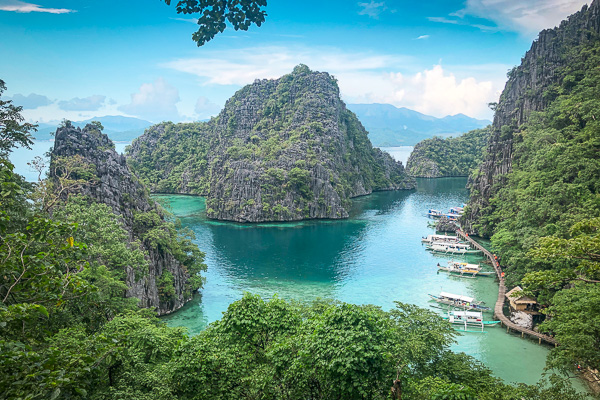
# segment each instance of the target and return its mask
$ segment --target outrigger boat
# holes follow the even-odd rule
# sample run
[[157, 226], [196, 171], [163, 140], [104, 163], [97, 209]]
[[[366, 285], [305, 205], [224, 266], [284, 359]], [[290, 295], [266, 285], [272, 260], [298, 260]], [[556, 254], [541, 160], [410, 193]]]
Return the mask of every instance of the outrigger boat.
[[449, 214], [458, 215], [462, 215], [464, 208], [462, 207], [457, 207], [459, 206], [450, 208]]
[[482, 271], [482, 267], [477, 264], [472, 264], [449, 261], [447, 267], [440, 266], [440, 264], [437, 265], [439, 270], [442, 270], [453, 274], [457, 274], [462, 277], [491, 276], [495, 274], [495, 272]]
[[427, 214], [429, 217], [438, 218], [444, 215], [441, 211], [433, 209], [429, 209]]
[[482, 312], [472, 311], [448, 311], [448, 316], [443, 318], [448, 320], [452, 324], [458, 324], [464, 326], [464, 330], [467, 331], [467, 326], [472, 326], [481, 327], [481, 331], [483, 331], [484, 326], [492, 326], [501, 322], [499, 321], [484, 321], [483, 318]]
[[432, 299], [438, 303], [448, 305], [450, 306], [463, 308], [464, 310], [487, 311], [491, 311], [491, 307], [483, 306], [481, 301], [477, 301], [473, 298], [468, 296], [458, 295], [446, 292], [441, 292], [438, 296], [430, 294], [428, 294]]
[[437, 243], [460, 243], [460, 239], [458, 236], [440, 235], [435, 234], [431, 234], [426, 237], [423, 237], [421, 241], [424, 243], [428, 243], [433, 244], [434, 242]]
[[471, 249], [470, 244], [456, 243], [434, 242], [427, 246], [428, 249], [437, 252], [441, 252], [455, 254], [462, 254], [460, 255], [469, 254], [477, 254], [483, 252], [478, 249]]

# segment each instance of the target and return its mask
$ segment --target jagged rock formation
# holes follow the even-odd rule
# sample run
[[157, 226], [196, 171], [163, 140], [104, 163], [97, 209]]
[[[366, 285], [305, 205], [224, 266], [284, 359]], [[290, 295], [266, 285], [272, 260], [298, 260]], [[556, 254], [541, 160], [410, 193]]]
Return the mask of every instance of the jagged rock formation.
[[[121, 216], [125, 229], [129, 232], [131, 243], [135, 240], [139, 241], [149, 263], [149, 268], [141, 277], [136, 275], [132, 268], [126, 268], [126, 283], [128, 288], [126, 296], [139, 298], [141, 307], [156, 309], [159, 315], [167, 314], [180, 308], [191, 296], [191, 291], [186, 285], [190, 277], [186, 269], [171, 253], [168, 249], [152, 245], [148, 239], [143, 238], [144, 228], [137, 217], [157, 214], [164, 223], [161, 210], [150, 197], [147, 189], [129, 169], [124, 156], [115, 152], [113, 142], [94, 125], [88, 125], [82, 129], [68, 123], [63, 127], [59, 127], [56, 132], [54, 145], [51, 155], [51, 164], [58, 162], [62, 158], [80, 156], [83, 163], [95, 167], [93, 182], [63, 193], [63, 198], [70, 194], [81, 194], [96, 202], [106, 204], [111, 207], [114, 213]], [[172, 275], [175, 294], [170, 300], [164, 301], [160, 298], [157, 282], [166, 270]], [[57, 171], [51, 167], [49, 179], [57, 179]], [[80, 179], [76, 172], [71, 175], [71, 179]]]
[[435, 226], [436, 231], [439, 232], [456, 232], [459, 228], [455, 221], [450, 220], [447, 216], [441, 216]]
[[[528, 119], [532, 112], [544, 110], [560, 93], [560, 86], [568, 71], [568, 67], [572, 60], [568, 53], [568, 49], [583, 43], [595, 40], [600, 32], [600, 2], [596, 0], [589, 6], [584, 6], [581, 11], [572, 15], [557, 28], [543, 30], [522, 59], [521, 65], [512, 69], [508, 74], [508, 80], [497, 105], [485, 159], [477, 171], [470, 177], [469, 184], [471, 197], [464, 217], [461, 221], [464, 229], [469, 232], [487, 235], [491, 234], [488, 228], [482, 225], [481, 217], [491, 212], [490, 199], [504, 182], [504, 178], [512, 169], [514, 135]], [[479, 229], [474, 228], [478, 223]]]
[[327, 73], [313, 72], [301, 64], [292, 73], [275, 80], [258, 80], [240, 90], [228, 101], [220, 114], [207, 123], [185, 124], [160, 124], [148, 129], [146, 133], [132, 144], [128, 157], [129, 163], [154, 192], [199, 194], [207, 197], [207, 215], [211, 218], [241, 222], [284, 221], [319, 218], [347, 218], [351, 198], [379, 190], [414, 189], [414, 181], [406, 176], [402, 164], [394, 161], [389, 155], [372, 147], [365, 130], [356, 117], [340, 99], [336, 80]]
[[471, 170], [477, 167], [482, 160], [483, 156], [483, 150], [488, 142], [490, 131], [489, 127], [470, 131], [458, 137], [454, 138], [443, 139], [438, 137], [421, 141], [416, 145], [407, 162], [406, 170], [409, 175], [417, 177], [432, 178], [455, 176], [468, 176]]

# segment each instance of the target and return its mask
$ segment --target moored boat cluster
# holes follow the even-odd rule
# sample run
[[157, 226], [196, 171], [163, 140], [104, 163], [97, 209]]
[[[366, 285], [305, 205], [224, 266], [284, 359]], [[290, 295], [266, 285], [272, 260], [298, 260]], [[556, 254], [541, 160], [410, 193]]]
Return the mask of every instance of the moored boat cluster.
[[[469, 331], [468, 327], [478, 327], [482, 332], [485, 326], [497, 324], [501, 321], [484, 321], [483, 312], [488, 312], [493, 310], [473, 297], [441, 291], [438, 295], [428, 294], [432, 301], [434, 301], [446, 311], [444, 318], [464, 331]], [[471, 247], [470, 243], [462, 242], [459, 236], [444, 234], [431, 234], [421, 239], [428, 251], [443, 256], [464, 256], [482, 254], [481, 250]], [[472, 278], [493, 276], [496, 272], [484, 270], [482, 264], [469, 263], [465, 261], [448, 260], [446, 264], [442, 263], [437, 264], [438, 272], [443, 271], [453, 276], [464, 278]], [[459, 218], [463, 211], [463, 207], [452, 207], [448, 213], [433, 209], [428, 209], [427, 216], [436, 219], [444, 217], [457, 223]]]

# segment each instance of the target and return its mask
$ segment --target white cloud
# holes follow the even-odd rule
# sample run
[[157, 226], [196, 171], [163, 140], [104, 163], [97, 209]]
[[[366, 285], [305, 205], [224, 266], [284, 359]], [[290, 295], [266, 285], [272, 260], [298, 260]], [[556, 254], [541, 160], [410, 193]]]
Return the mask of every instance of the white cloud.
[[120, 106], [118, 109], [128, 114], [147, 119], [152, 122], [159, 122], [165, 120], [179, 120], [179, 114], [176, 105], [180, 100], [179, 93], [177, 89], [169, 84], [164, 78], [160, 77], [153, 83], [145, 83], [141, 85], [138, 92], [131, 94], [131, 104]]
[[194, 18], [186, 18], [170, 17], [169, 19], [182, 22], [186, 22], [196, 24], [198, 23], [198, 19]]
[[80, 98], [76, 97], [70, 100], [66, 101], [60, 101], [58, 104], [60, 109], [67, 111], [95, 111], [101, 109], [105, 104], [106, 96], [100, 95], [94, 95], [84, 98]]
[[51, 104], [52, 102], [48, 97], [32, 93], [27, 96], [20, 94], [16, 94], [11, 97], [8, 97], [5, 99], [13, 101], [14, 105], [18, 106], [22, 106], [24, 110], [30, 109], [34, 109]]
[[223, 52], [204, 52], [207, 58], [194, 58], [178, 59], [161, 66], [171, 69], [192, 74], [201, 78], [204, 85], [243, 85], [251, 83], [256, 79], [274, 79], [291, 72], [296, 65], [303, 63], [314, 69], [336, 73], [347, 71], [367, 71], [387, 67], [391, 65], [408, 65], [415, 62], [414, 57], [395, 55], [384, 55], [369, 53], [344, 53], [332, 48], [297, 48], [269, 46], [271, 47], [256, 47], [230, 50]]
[[506, 79], [507, 65], [494, 64], [475, 66], [445, 66], [437, 65], [429, 69], [415, 69], [416, 61], [409, 56], [366, 53], [349, 53], [331, 48], [316, 48], [267, 47], [259, 48], [231, 49], [227, 53], [205, 52], [206, 58], [178, 59], [162, 66], [197, 76], [203, 86], [232, 85], [239, 86], [251, 83], [256, 79], [277, 78], [292, 71], [297, 64], [304, 63], [314, 70], [329, 72], [338, 79], [342, 98], [349, 103], [388, 103], [400, 107], [406, 107], [437, 116], [460, 113], [479, 118], [491, 118], [491, 112], [487, 107], [487, 103], [496, 101]]
[[564, 18], [580, 10], [584, 4], [591, 2], [587, 0], [530, 0], [526, 1], [518, 0], [467, 0], [466, 7], [458, 13], [488, 19], [494, 22], [500, 27], [506, 29], [515, 30], [525, 34], [535, 34], [544, 29], [556, 27]]
[[426, 114], [435, 115], [451, 115], [462, 113], [471, 116], [480, 116], [486, 109], [488, 103], [496, 99], [492, 81], [478, 81], [472, 77], [459, 80], [451, 73], [445, 72], [441, 65], [435, 65], [432, 69], [417, 73], [411, 80], [412, 88], [417, 90], [420, 95], [413, 96], [415, 109]]
[[377, 3], [373, 0], [369, 3], [358, 3], [358, 6], [362, 8], [358, 13], [360, 15], [366, 15], [374, 19], [378, 19], [380, 14], [387, 10], [387, 7], [384, 2]]
[[427, 19], [432, 22], [436, 22], [450, 24], [460, 24], [460, 21], [454, 19], [450, 19], [443, 17], [428, 17]]
[[461, 15], [457, 12], [458, 13], [452, 13], [451, 15], [454, 19], [443, 17], [428, 17], [427, 19], [432, 22], [436, 22], [440, 23], [458, 25], [465, 25], [474, 27], [483, 31], [491, 32], [495, 32], [499, 30], [498, 26], [492, 26], [481, 24], [474, 23], [470, 23], [463, 19], [465, 15]]
[[418, 40], [424, 40], [429, 38], [431, 36], [429, 35], [423, 35], [419, 36], [415, 39]]
[[[469, 25], [485, 31], [495, 31], [500, 30], [515, 31], [527, 36], [534, 36], [541, 30], [555, 27], [568, 16], [580, 10], [584, 4], [589, 4], [591, 0], [467, 0], [464, 8], [448, 16], [453, 18], [439, 17], [429, 17], [429, 21], [452, 24]], [[495, 26], [471, 22], [469, 17], [481, 18], [493, 22]]]
[[38, 5], [17, 0], [0, 0], [0, 10], [20, 13], [43, 12], [41, 13], [59, 14], [72, 13], [77, 11], [63, 8], [46, 8]]
[[195, 105], [194, 111], [198, 116], [199, 119], [206, 119], [216, 115], [221, 110], [220, 106], [212, 102], [207, 98], [201, 95], [198, 99]]

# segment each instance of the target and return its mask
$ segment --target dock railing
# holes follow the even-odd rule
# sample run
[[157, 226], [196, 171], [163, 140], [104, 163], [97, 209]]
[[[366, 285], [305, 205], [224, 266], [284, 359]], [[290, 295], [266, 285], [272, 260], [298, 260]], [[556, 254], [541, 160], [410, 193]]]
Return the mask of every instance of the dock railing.
[[480, 250], [489, 258], [493, 266], [499, 281], [498, 297], [494, 309], [494, 314], [496, 318], [500, 320], [503, 325], [507, 327], [507, 332], [514, 331], [520, 332], [523, 338], [526, 333], [526, 335], [537, 338], [539, 343], [543, 341], [557, 346], [558, 342], [552, 337], [520, 326], [511, 321], [507, 316], [505, 316], [503, 311], [505, 299], [506, 289], [504, 277], [502, 269], [495, 256], [472, 238], [461, 230], [457, 230], [456, 234], [469, 242], [471, 245]]

